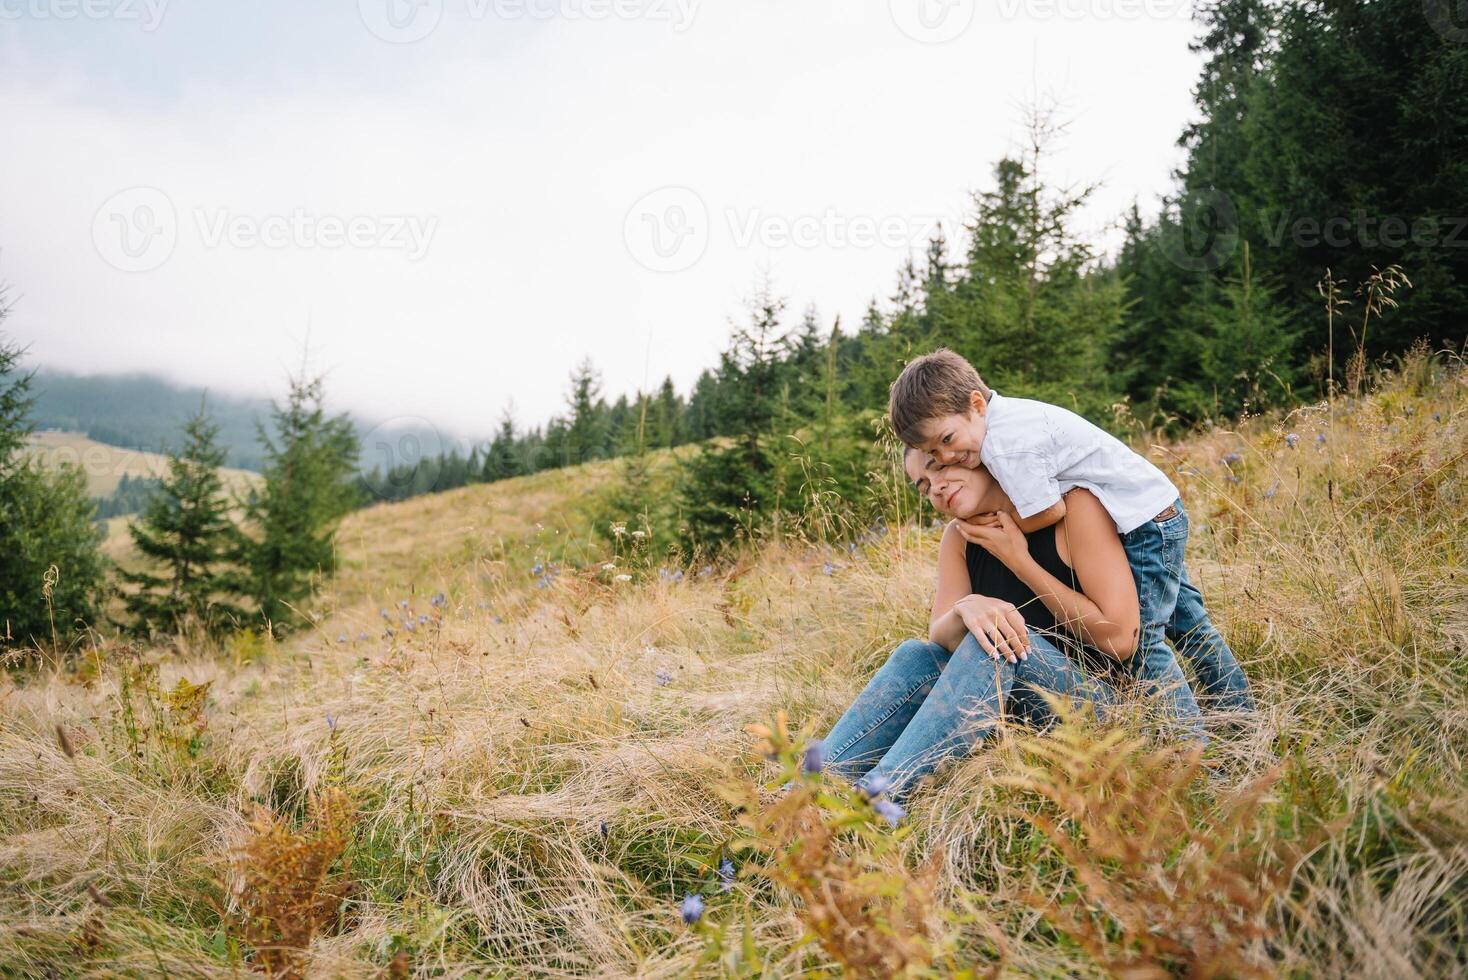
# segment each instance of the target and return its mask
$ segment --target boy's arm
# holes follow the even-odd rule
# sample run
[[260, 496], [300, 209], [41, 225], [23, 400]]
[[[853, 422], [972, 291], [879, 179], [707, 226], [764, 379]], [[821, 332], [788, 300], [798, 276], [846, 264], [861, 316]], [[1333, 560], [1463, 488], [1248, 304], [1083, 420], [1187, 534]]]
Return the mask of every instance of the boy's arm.
[[1028, 534], [1053, 525], [1066, 516], [1066, 505], [1063, 498], [1046, 509], [1028, 517], [1017, 521], [1018, 526], [1024, 533]]

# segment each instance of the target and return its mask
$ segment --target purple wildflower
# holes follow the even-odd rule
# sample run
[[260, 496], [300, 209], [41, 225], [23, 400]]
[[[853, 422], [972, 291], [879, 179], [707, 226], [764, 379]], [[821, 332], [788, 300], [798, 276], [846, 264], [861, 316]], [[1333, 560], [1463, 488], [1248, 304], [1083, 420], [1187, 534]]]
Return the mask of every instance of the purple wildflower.
[[544, 570], [544, 565], [540, 562], [536, 562], [531, 568], [532, 575], [541, 576]]
[[409, 605], [409, 599], [401, 599], [398, 604], [400, 608], [406, 609]]
[[386, 620], [391, 618], [389, 610], [384, 607], [380, 609], [380, 616]]
[[1278, 489], [1279, 485], [1278, 481], [1277, 481], [1264, 491], [1263, 495], [1265, 499], [1270, 499], [1274, 497]]
[[503, 619], [500, 615], [493, 616], [493, 623], [498, 625], [503, 623]]
[[446, 605], [446, 595], [442, 592], [437, 592], [430, 600], [430, 605], [436, 607], [441, 607]]
[[828, 576], [831, 576], [835, 570], [835, 566], [830, 561], [826, 561], [823, 565], [823, 573]]
[[808, 774], [817, 774], [825, 767], [826, 758], [824, 742], [818, 739], [809, 743], [805, 750], [802, 760], [802, 770]]
[[890, 826], [895, 828], [906, 815], [906, 811], [899, 804], [887, 799], [879, 799], [873, 805], [874, 810], [880, 815], [887, 820]]
[[358, 641], [365, 641], [369, 639], [369, 634], [365, 631], [361, 631], [357, 636]]
[[669, 671], [664, 668], [659, 668], [655, 675], [658, 686], [664, 686], [673, 680], [673, 676]]
[[705, 910], [705, 902], [700, 894], [691, 894], [684, 897], [680, 906], [680, 913], [684, 923], [690, 925], [697, 923], [701, 918]]
[[343, 633], [338, 635], [336, 642], [339, 644], [344, 644], [348, 642], [348, 638], [347, 634]]
[[330, 731], [335, 732], [337, 727], [336, 718], [330, 713], [325, 714], [325, 721], [329, 730]]
[[732, 886], [735, 870], [732, 861], [725, 857], [721, 862], [718, 868], [718, 874], [720, 881], [720, 889], [723, 891], [729, 891]]
[[1323, 432], [1317, 434], [1315, 442], [1316, 441], [1317, 445], [1323, 445], [1326, 441], [1326, 436]]
[[1231, 466], [1242, 461], [1242, 455], [1237, 452], [1228, 452], [1222, 459], [1223, 466]]
[[864, 794], [871, 799], [875, 799], [891, 788], [892, 782], [891, 778], [883, 773], [877, 773], [865, 781], [861, 788]]
[[1291, 432], [1286, 435], [1284, 439], [1288, 447], [1292, 449], [1295, 448], [1300, 438], [1298, 434]]

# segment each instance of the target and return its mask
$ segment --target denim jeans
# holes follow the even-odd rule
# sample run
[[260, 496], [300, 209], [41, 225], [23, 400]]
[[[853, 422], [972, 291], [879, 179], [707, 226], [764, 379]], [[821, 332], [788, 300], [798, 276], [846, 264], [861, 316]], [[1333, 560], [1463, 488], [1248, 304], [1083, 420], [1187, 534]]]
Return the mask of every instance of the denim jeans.
[[1167, 640], [1177, 645], [1177, 652], [1192, 664], [1211, 707], [1245, 709], [1254, 707], [1246, 679], [1234, 656], [1208, 616], [1200, 593], [1188, 579], [1183, 558], [1189, 530], [1189, 519], [1180, 499], [1176, 501], [1177, 514], [1160, 522], [1151, 520], [1121, 537], [1137, 587], [1140, 610], [1141, 630], [1137, 651], [1128, 662], [1134, 677], [1143, 682], [1148, 693], [1160, 693], [1172, 716], [1193, 734], [1203, 735], [1199, 704]]
[[1014, 664], [994, 661], [969, 634], [952, 654], [939, 644], [913, 639], [898, 646], [824, 739], [829, 769], [861, 785], [879, 773], [893, 780], [886, 796], [900, 803], [916, 781], [948, 757], [965, 753], [999, 723], [1005, 708], [1017, 708], [1030, 721], [1043, 723], [1053, 716], [1040, 691], [1069, 696], [1075, 702], [1111, 703], [1115, 696], [1108, 686], [1087, 676], [1043, 635], [1031, 630], [1029, 658]]

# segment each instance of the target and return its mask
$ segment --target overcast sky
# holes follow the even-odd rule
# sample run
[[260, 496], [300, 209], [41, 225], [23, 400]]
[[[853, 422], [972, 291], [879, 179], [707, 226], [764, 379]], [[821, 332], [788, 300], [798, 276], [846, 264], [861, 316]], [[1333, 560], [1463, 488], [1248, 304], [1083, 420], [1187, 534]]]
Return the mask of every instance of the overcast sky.
[[1173, 0], [348, 0], [257, 0], [232, 4], [174, 0], [0, 0], [0, 277], [19, 301], [5, 328], [36, 364], [84, 372], [150, 370], [226, 392], [278, 395], [306, 344], [337, 405], [378, 418], [423, 417], [463, 433], [486, 434], [511, 399], [522, 423], [540, 423], [563, 408], [568, 369], [590, 355], [611, 396], [672, 375], [683, 391], [716, 356], [763, 269], [790, 300], [791, 323], [808, 303], [854, 327], [871, 296], [889, 296], [899, 264], [941, 217], [950, 228], [997, 158], [1018, 145], [1024, 104], [1036, 95], [1060, 97], [1072, 126], [1051, 167], [1057, 181], [1102, 180], [1084, 229], [1099, 242], [1115, 244], [1106, 227], [1136, 198], [1148, 210], [1168, 187], [1199, 64], [1187, 4]]

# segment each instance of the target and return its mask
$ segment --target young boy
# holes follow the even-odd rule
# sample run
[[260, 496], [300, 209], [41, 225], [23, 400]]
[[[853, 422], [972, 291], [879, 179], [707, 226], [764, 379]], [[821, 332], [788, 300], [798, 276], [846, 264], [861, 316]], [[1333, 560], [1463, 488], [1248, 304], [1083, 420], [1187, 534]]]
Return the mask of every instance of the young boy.
[[1044, 402], [1002, 396], [988, 388], [968, 361], [951, 350], [940, 349], [909, 362], [891, 388], [889, 411], [895, 431], [907, 445], [930, 453], [939, 464], [986, 468], [1011, 499], [1026, 533], [1051, 525], [1065, 515], [1064, 492], [1083, 486], [1100, 500], [1117, 527], [1136, 582], [1142, 626], [1136, 652], [1127, 663], [1135, 676], [1153, 688], [1166, 690], [1173, 713], [1190, 727], [1198, 724], [1199, 708], [1166, 640], [1192, 665], [1210, 707], [1250, 711], [1254, 706], [1248, 683], [1236, 659], [1209, 618], [1200, 592], [1189, 581], [1183, 559], [1189, 522], [1177, 489], [1161, 470], [1113, 436], [1070, 411]]

